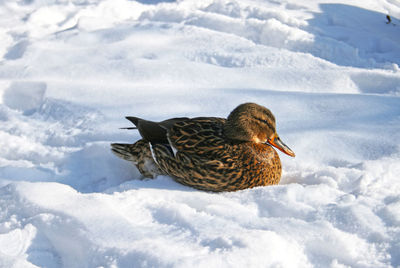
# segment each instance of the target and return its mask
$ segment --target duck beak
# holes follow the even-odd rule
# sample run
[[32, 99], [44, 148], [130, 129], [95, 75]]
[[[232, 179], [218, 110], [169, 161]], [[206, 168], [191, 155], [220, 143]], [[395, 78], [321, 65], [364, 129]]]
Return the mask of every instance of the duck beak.
[[269, 140], [266, 142], [275, 147], [284, 153], [292, 157], [295, 157], [295, 153], [286, 145], [281, 141], [278, 135], [276, 135], [271, 139], [267, 139]]

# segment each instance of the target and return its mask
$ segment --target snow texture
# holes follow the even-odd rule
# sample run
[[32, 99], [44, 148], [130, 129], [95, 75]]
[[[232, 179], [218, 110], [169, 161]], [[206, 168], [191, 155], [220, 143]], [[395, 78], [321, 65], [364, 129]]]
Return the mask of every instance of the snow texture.
[[[282, 1], [268, 0], [150, 0], [2, 0], [0, 7], [0, 267], [345, 267], [400, 267], [400, 2], [395, 0], [286, 0]], [[218, 194], [198, 191], [175, 183], [170, 177], [160, 176], [153, 180], [143, 180], [134, 166], [114, 156], [110, 151], [110, 142], [133, 142], [139, 138], [138, 132], [118, 129], [130, 125], [123, 117], [129, 115], [158, 120], [179, 116], [226, 116], [237, 104], [254, 101], [269, 108], [276, 115], [279, 137], [297, 153], [294, 159], [282, 155], [283, 175], [279, 185]], [[386, 15], [390, 15], [391, 23], [387, 23]]]

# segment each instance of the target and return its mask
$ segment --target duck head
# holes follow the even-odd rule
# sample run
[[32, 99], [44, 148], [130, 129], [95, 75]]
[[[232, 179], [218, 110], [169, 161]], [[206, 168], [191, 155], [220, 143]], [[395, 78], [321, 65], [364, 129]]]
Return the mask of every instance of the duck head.
[[260, 105], [253, 103], [244, 103], [235, 108], [228, 116], [224, 129], [224, 133], [227, 138], [232, 140], [241, 141], [270, 144], [289, 156], [295, 157], [295, 153], [286, 145], [281, 141], [276, 131], [275, 117], [270, 110]]

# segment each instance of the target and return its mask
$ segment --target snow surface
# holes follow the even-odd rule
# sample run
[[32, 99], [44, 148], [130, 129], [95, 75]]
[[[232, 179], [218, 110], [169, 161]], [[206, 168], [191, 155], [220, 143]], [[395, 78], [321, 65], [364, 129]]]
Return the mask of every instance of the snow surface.
[[[183, 0], [177, 1], [78, 0], [2, 0], [0, 7], [0, 267], [400, 267], [400, 91], [400, 2], [396, 0], [263, 0]], [[219, 194], [198, 191], [178, 184], [166, 176], [143, 181], [135, 167], [110, 153], [110, 142], [132, 142], [139, 138], [138, 133], [119, 129], [130, 125], [123, 116], [132, 115], [157, 120], [178, 116], [226, 116], [238, 104], [249, 101], [268, 106], [276, 116], [279, 136], [297, 153], [294, 159], [282, 155], [283, 175], [280, 185]], [[387, 13], [392, 17], [392, 24], [386, 24]]]

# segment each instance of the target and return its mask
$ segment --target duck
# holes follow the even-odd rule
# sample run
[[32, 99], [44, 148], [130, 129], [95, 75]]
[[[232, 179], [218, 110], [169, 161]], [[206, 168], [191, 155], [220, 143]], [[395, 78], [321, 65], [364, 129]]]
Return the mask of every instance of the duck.
[[160, 122], [151, 121], [131, 116], [125, 117], [136, 126], [126, 129], [137, 129], [142, 138], [132, 144], [120, 143], [111, 143], [111, 149], [114, 154], [123, 159], [133, 163], [144, 178], [154, 178], [160, 175], [166, 175], [171, 177], [177, 182], [202, 191], [217, 192], [236, 191], [261, 186], [265, 186], [278, 184], [281, 178], [282, 170], [280, 158], [275, 148], [294, 158], [296, 154], [282, 141], [277, 133], [275, 117], [269, 109], [256, 103], [243, 103], [236, 107], [226, 118], [212, 117], [198, 117], [194, 118], [182, 117], [168, 119]]

